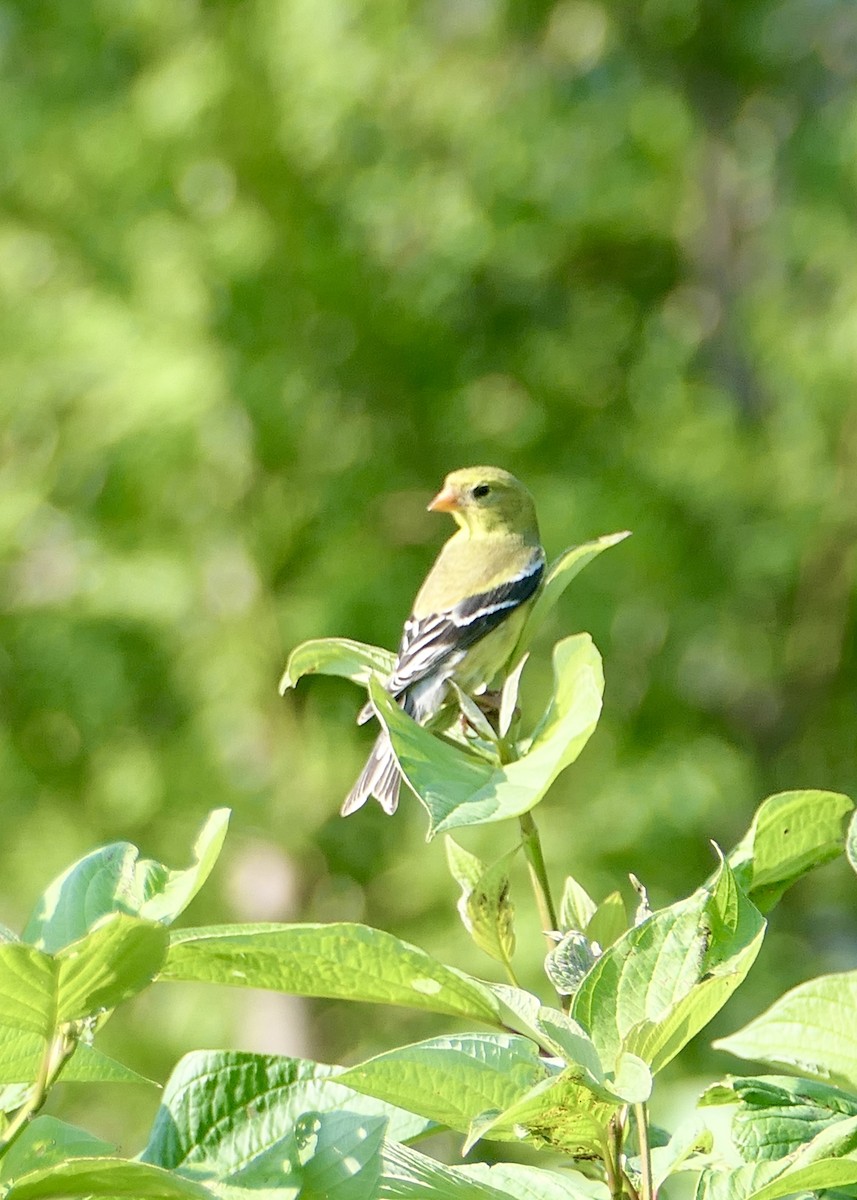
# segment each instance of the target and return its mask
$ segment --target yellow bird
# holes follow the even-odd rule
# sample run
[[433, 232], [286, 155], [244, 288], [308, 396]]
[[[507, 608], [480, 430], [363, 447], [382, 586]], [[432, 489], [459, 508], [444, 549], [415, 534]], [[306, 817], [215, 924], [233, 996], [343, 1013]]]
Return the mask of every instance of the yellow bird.
[[[414, 601], [411, 615], [405, 623], [393, 672], [384, 685], [406, 712], [423, 725], [441, 708], [450, 679], [469, 695], [479, 694], [504, 672], [516, 644], [527, 613], [541, 586], [546, 565], [533, 500], [526, 488], [507, 471], [494, 467], [472, 467], [450, 473], [428, 510], [451, 513], [459, 528], [442, 548]], [[387, 732], [382, 729], [362, 773], [342, 805], [342, 816], [353, 813], [373, 795], [390, 815], [398, 805], [401, 776]], [[372, 703], [365, 704], [357, 719], [361, 724], [373, 717]]]

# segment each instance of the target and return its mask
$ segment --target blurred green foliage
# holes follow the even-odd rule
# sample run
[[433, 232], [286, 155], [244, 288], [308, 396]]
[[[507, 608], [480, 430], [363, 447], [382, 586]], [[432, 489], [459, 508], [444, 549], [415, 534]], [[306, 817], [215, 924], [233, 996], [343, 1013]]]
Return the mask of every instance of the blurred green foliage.
[[[558, 0], [19, 0], [0, 3], [0, 264], [2, 396], [0, 439], [2, 919], [17, 927], [52, 874], [101, 841], [129, 838], [170, 863], [211, 807], [235, 808], [225, 867], [194, 910], [195, 917], [365, 919], [467, 962], [441, 845], [424, 846], [425, 818], [414, 801], [389, 822], [374, 810], [342, 822], [335, 814], [370, 744], [352, 721], [361, 696], [340, 681], [312, 681], [281, 702], [275, 686], [288, 649], [309, 636], [346, 635], [393, 647], [413, 595], [447, 529], [423, 507], [447, 470], [485, 460], [514, 470], [536, 494], [547, 551], [627, 526], [636, 535], [581, 576], [552, 619], [551, 635], [590, 629], [605, 657], [608, 698], [600, 731], [541, 811], [552, 872], [570, 870], [600, 897], [635, 871], [660, 904], [695, 887], [714, 865], [707, 839], [733, 845], [762, 795], [789, 786], [857, 790], [854, 548], [857, 531], [857, 10], [850, 0]], [[241, 1008], [227, 996], [205, 1009], [165, 985], [115, 1034], [137, 1065], [160, 1076], [189, 1045], [266, 1046], [340, 1060], [427, 1031], [411, 1019], [317, 1004], [305, 1029], [290, 1008]], [[724, 1032], [813, 970], [853, 965], [853, 891], [843, 867], [798, 890], [778, 918], [747, 1001], [717, 1028]], [[524, 682], [535, 705], [548, 685], [547, 636]], [[488, 829], [472, 847], [494, 858], [515, 839]], [[533, 936], [531, 985], [543, 950]]]

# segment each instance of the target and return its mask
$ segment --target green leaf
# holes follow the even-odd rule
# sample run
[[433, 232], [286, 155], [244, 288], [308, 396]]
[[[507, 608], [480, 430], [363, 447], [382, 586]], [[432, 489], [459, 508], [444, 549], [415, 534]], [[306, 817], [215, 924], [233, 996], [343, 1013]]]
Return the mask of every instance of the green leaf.
[[[34, 1082], [45, 1050], [45, 1038], [32, 1033], [23, 1033], [16, 1035], [14, 1031], [0, 1030], [0, 1085], [5, 1085]], [[76, 1082], [122, 1082], [144, 1083], [153, 1086], [152, 1081], [82, 1041], [77, 1046], [72, 1057], [63, 1067], [62, 1078], [63, 1083]]]
[[699, 1156], [708, 1154], [713, 1148], [713, 1135], [697, 1115], [682, 1122], [665, 1146], [654, 1147], [651, 1151], [652, 1171], [655, 1189], [659, 1189], [670, 1176], [681, 1171], [699, 1169], [705, 1163]]
[[843, 850], [843, 819], [855, 806], [846, 795], [824, 791], [805, 790], [780, 793], [769, 797], [759, 806], [747, 834], [729, 855], [728, 860], [740, 885], [757, 906], [764, 912], [773, 907], [788, 887], [810, 870], [838, 856]]
[[532, 1166], [514, 1163], [501, 1163], [491, 1166], [479, 1163], [460, 1168], [461, 1174], [487, 1183], [496, 1188], [504, 1189], [503, 1194], [517, 1200], [609, 1200], [609, 1190], [605, 1184], [597, 1180], [589, 1179], [577, 1171], [565, 1169], [560, 1173]]
[[438, 961], [420, 949], [381, 930], [350, 923], [282, 925], [272, 924], [218, 926], [174, 932], [161, 979], [201, 981], [282, 991], [297, 995], [368, 1001], [475, 1019], [501, 1027], [500, 1004], [489, 986]]
[[504, 1110], [537, 1082], [550, 1076], [549, 1068], [539, 1056], [538, 1047], [529, 1039], [509, 1034], [465, 1034], [432, 1039], [384, 1053], [346, 1071], [339, 1079], [348, 1086], [387, 1102], [408, 1109], [459, 1131], [466, 1131], [475, 1117], [486, 1109]]
[[168, 934], [161, 926], [115, 913], [87, 935], [53, 956], [21, 943], [0, 946], [0, 1026], [16, 1033], [36, 1033], [38, 1037], [51, 1038], [58, 1025], [100, 1012], [135, 994], [154, 978], [167, 950]]
[[58, 1164], [69, 1159], [79, 1157], [98, 1157], [112, 1154], [116, 1147], [87, 1132], [50, 1116], [39, 1115], [30, 1123], [6, 1151], [0, 1161], [0, 1184], [4, 1184], [28, 1172]]
[[[378, 1194], [380, 1200], [470, 1200], [529, 1200], [529, 1194], [508, 1191], [478, 1180], [468, 1167], [453, 1168], [442, 1164], [413, 1150], [388, 1140], [382, 1148], [383, 1169]], [[567, 1200], [566, 1195], [546, 1193], [545, 1200]]]
[[515, 663], [527, 651], [537, 631], [570, 583], [585, 566], [606, 549], [619, 543], [631, 535], [629, 530], [601, 537], [566, 550], [552, 563], [547, 571], [543, 587], [530, 611], [514, 652], [509, 661]]
[[374, 707], [389, 733], [403, 774], [427, 809], [430, 817], [430, 837], [455, 827], [492, 822], [518, 816], [534, 807], [543, 797], [562, 770], [576, 759], [594, 730], [600, 714], [603, 685], [602, 661], [588, 634], [578, 634], [555, 645], [553, 659], [555, 685], [553, 697], [531, 737], [520, 744], [521, 757], [505, 766], [485, 760], [417, 725], [373, 678], [368, 685]]
[[80, 938], [102, 918], [112, 913], [123, 913], [169, 924], [186, 908], [210, 874], [222, 847], [229, 819], [229, 809], [219, 809], [210, 814], [194, 846], [194, 863], [186, 870], [171, 870], [159, 862], [140, 858], [136, 847], [126, 842], [115, 843], [88, 854], [57, 878], [43, 894], [24, 932], [24, 939], [51, 953]]
[[544, 964], [546, 973], [560, 996], [571, 996], [576, 992], [585, 976], [595, 962], [597, 957], [588, 938], [583, 934], [576, 931], [571, 931], [565, 935], [547, 955]]
[[819, 1080], [857, 1091], [857, 970], [815, 978], [789, 991], [760, 1016], [739, 1031], [716, 1042], [714, 1046], [740, 1057], [794, 1070]]
[[168, 948], [169, 936], [164, 926], [117, 913], [106, 918], [84, 937], [61, 950], [55, 957], [56, 970], [55, 1019], [58, 1024], [98, 1014], [135, 995], [151, 982], [163, 963]]
[[347, 1110], [358, 1123], [368, 1117], [382, 1117], [390, 1137], [404, 1141], [424, 1133], [429, 1126], [424, 1119], [356, 1093], [336, 1081], [343, 1068], [297, 1059], [235, 1051], [196, 1051], [181, 1058], [167, 1084], [142, 1160], [171, 1168], [206, 1167], [223, 1177], [241, 1174], [243, 1183], [256, 1186], [275, 1169], [282, 1173], [284, 1160], [290, 1159], [292, 1171], [299, 1167], [298, 1147], [291, 1139], [297, 1120], [304, 1114]]
[[464, 924], [477, 946], [494, 959], [509, 965], [515, 950], [514, 909], [509, 894], [509, 867], [518, 849], [511, 850], [488, 868], [477, 856], [471, 854], [447, 836], [446, 841], [447, 857], [451, 873], [462, 888], [462, 894], [457, 907]]
[[4, 1200], [54, 1200], [58, 1197], [88, 1196], [101, 1197], [129, 1197], [135, 1200], [212, 1200], [215, 1194], [199, 1183], [148, 1164], [122, 1159], [98, 1158], [76, 1158], [31, 1172], [16, 1179], [5, 1193]]
[[647, 1102], [651, 1096], [653, 1083], [652, 1074], [647, 1064], [635, 1054], [624, 1052], [619, 1055], [613, 1079], [610, 1083], [610, 1089], [615, 1095], [629, 1104], [639, 1104]]
[[597, 960], [576, 994], [571, 1014], [590, 1034], [605, 1065], [616, 1061], [623, 1050], [637, 1055], [657, 1073], [711, 1019], [745, 977], [759, 949], [764, 932], [765, 921], [737, 887], [729, 867], [723, 862], [714, 880], [687, 899], [657, 913], [629, 931]]
[[514, 668], [508, 674], [502, 688], [500, 708], [498, 716], [498, 730], [500, 737], [505, 738], [509, 733], [518, 715], [517, 703], [521, 677], [529, 657], [525, 653]]
[[580, 1073], [572, 1067], [561, 1073], [539, 1081], [509, 1105], [499, 1111], [487, 1111], [475, 1117], [471, 1123], [464, 1151], [484, 1137], [494, 1140], [525, 1141], [538, 1147], [547, 1148], [576, 1157], [599, 1156], [603, 1147], [610, 1119], [622, 1103], [619, 1099], [599, 1098], [580, 1080]]
[[567, 875], [559, 908], [559, 914], [560, 932], [564, 933], [574, 931], [583, 933], [596, 912], [597, 906], [586, 890], [571, 876]]
[[822, 1130], [814, 1139], [788, 1158], [752, 1164], [730, 1171], [708, 1169], [702, 1173], [697, 1191], [697, 1200], [775, 1200], [809, 1191], [818, 1191], [846, 1187], [857, 1183], [857, 1118], [852, 1118]]
[[378, 1194], [382, 1167], [381, 1152], [386, 1121], [377, 1117], [359, 1117], [349, 1112], [304, 1113], [295, 1127], [301, 1181], [300, 1200], [365, 1200]]
[[18, 943], [0, 944], [0, 1045], [7, 1031], [13, 1034], [32, 1033], [44, 1038], [49, 1037], [53, 1031], [56, 978], [56, 965], [50, 957], [37, 949]]
[[585, 933], [588, 940], [597, 943], [602, 949], [606, 949], [625, 933], [628, 927], [628, 920], [625, 905], [621, 895], [617, 890], [607, 896], [598, 906], [586, 926]]
[[279, 685], [280, 694], [295, 686], [302, 677], [312, 674], [344, 677], [366, 686], [373, 673], [386, 677], [392, 673], [397, 655], [378, 647], [343, 638], [310, 639], [298, 646], [289, 656], [286, 668]]
[[[0, 1084], [31, 1083], [36, 1077], [47, 1044], [65, 1023], [98, 1015], [144, 988], [158, 971], [167, 951], [168, 935], [164, 927], [116, 913], [91, 932], [53, 957], [25, 944], [0, 945]], [[80, 1043], [71, 1061], [64, 1067], [64, 1079], [141, 1078]]]
[[605, 1079], [604, 1071], [593, 1043], [581, 1026], [559, 1009], [541, 1007], [532, 1023], [539, 1036], [540, 1043], [550, 1049], [568, 1065], [576, 1067], [578, 1076], [599, 1095]]
[[737, 1106], [732, 1122], [732, 1138], [743, 1159], [748, 1162], [779, 1159], [793, 1153], [823, 1130], [845, 1118], [857, 1116], [857, 1097], [816, 1081], [776, 1076], [757, 1078], [738, 1078], [730, 1080], [728, 1085], [733, 1101]]

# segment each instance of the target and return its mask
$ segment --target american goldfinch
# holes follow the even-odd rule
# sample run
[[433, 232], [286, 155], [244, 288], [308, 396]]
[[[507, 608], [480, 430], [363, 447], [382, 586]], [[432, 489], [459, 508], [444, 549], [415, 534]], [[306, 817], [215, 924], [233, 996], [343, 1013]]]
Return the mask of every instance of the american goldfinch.
[[[404, 626], [394, 670], [384, 686], [417, 723], [425, 724], [442, 706], [450, 679], [471, 696], [484, 691], [506, 666], [543, 579], [545, 564], [533, 501], [525, 487], [510, 473], [495, 467], [475, 467], [448, 474], [441, 490], [428, 505], [429, 510], [451, 513], [459, 528], [443, 547], [414, 601], [412, 612]], [[342, 805], [342, 816], [353, 813], [373, 795], [389, 815], [397, 808], [401, 776], [388, 735], [382, 729], [362, 773]], [[372, 703], [365, 704], [357, 719], [361, 724], [373, 717]]]

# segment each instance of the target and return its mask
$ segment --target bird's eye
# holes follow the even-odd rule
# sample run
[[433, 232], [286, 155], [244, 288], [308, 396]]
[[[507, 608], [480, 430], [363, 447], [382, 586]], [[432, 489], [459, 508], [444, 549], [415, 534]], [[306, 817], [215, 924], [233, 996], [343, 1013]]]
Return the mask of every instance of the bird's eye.
[[486, 484], [481, 484], [475, 486], [472, 490], [472, 494], [475, 499], [482, 499], [490, 493], [490, 486]]

